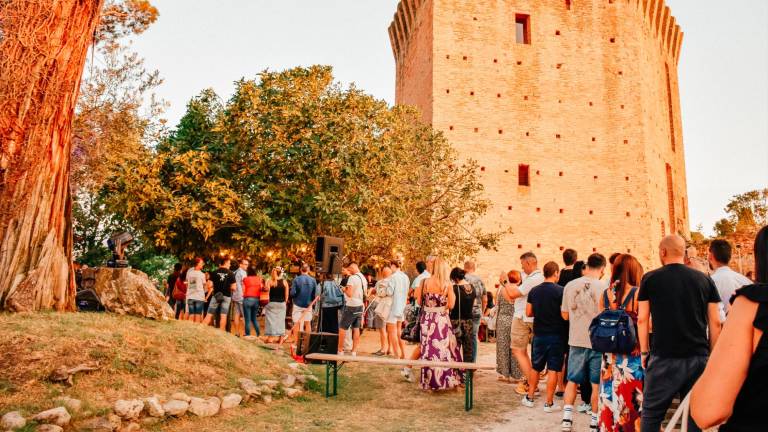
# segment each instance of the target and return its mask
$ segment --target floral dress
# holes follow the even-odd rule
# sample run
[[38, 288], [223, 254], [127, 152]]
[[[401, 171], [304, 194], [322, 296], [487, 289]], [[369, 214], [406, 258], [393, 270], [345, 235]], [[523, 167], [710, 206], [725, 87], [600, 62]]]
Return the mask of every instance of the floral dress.
[[506, 300], [499, 291], [498, 298], [496, 321], [496, 358], [497, 366], [496, 371], [504, 377], [516, 380], [522, 379], [523, 375], [516, 360], [511, 354], [511, 329], [514, 312], [514, 304]]
[[[447, 307], [447, 296], [442, 294], [425, 293], [422, 306], [424, 311], [420, 321], [421, 331], [421, 360], [436, 361], [461, 361], [461, 353], [453, 332]], [[463, 379], [459, 371], [455, 369], [441, 368], [421, 368], [420, 384], [423, 390], [445, 390], [454, 388], [462, 384]]]
[[[631, 354], [602, 353], [601, 374], [599, 389], [599, 432], [640, 432], [640, 421], [643, 397], [644, 370], [642, 364], [639, 343]], [[625, 309], [636, 325], [637, 319], [636, 302]]]

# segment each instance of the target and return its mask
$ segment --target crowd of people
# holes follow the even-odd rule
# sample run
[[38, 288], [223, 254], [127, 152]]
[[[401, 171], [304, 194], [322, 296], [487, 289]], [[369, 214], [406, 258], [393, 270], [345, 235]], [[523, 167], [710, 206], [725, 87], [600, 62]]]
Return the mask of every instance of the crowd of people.
[[[226, 257], [215, 271], [203, 274], [204, 261], [198, 258], [188, 270], [178, 266], [169, 280], [169, 300], [175, 304], [177, 318], [226, 328], [228, 311], [232, 310], [230, 332], [239, 335], [261, 334], [257, 318], [264, 306], [266, 342], [275, 342], [287, 337], [295, 340], [299, 328], [308, 331], [314, 317], [321, 332], [338, 333], [338, 355], [357, 355], [363, 327], [378, 332], [380, 347], [373, 355], [434, 361], [475, 362], [478, 354], [478, 329], [491, 315], [495, 323], [498, 380], [514, 385], [511, 389], [522, 396], [521, 405], [533, 409], [541, 398], [544, 412], [562, 412], [561, 430], [571, 432], [577, 412], [590, 415], [589, 431], [658, 432], [674, 399], [690, 396], [691, 415], [687, 429], [694, 431], [724, 423], [720, 431], [765, 431], [760, 409], [768, 398], [768, 341], [762, 338], [768, 319], [768, 226], [756, 237], [754, 282], [729, 268], [733, 248], [726, 240], [713, 240], [708, 248], [709, 271], [700, 271], [687, 260], [685, 240], [675, 234], [665, 237], [659, 245], [660, 268], [647, 272], [633, 255], [615, 253], [608, 258], [596, 252], [579, 262], [577, 252], [569, 248], [563, 252], [563, 267], [552, 260], [541, 265], [532, 251], [520, 256], [520, 268], [500, 274], [494, 304], [472, 260], [452, 269], [447, 260], [433, 255], [416, 264], [417, 274], [411, 281], [398, 259], [381, 265], [376, 274], [364, 274], [356, 263], [347, 264], [340, 279], [331, 274], [312, 276], [306, 263], [289, 285], [283, 268], [275, 267], [266, 280], [244, 258], [233, 273]], [[420, 388], [431, 391], [448, 390], [464, 385], [463, 369], [424, 367], [419, 375]], [[291, 304], [291, 331], [286, 333], [287, 304]], [[410, 367], [401, 370], [406, 380], [415, 380]], [[406, 341], [416, 343], [408, 354]]]

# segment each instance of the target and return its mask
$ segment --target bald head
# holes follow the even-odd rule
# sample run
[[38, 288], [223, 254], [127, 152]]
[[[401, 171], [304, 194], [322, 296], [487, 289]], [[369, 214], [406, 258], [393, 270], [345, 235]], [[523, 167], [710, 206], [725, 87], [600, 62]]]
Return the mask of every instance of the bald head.
[[670, 235], [663, 238], [659, 246], [660, 259], [664, 265], [671, 264], [684, 264], [685, 252], [685, 248], [686, 244], [684, 239], [678, 235]]

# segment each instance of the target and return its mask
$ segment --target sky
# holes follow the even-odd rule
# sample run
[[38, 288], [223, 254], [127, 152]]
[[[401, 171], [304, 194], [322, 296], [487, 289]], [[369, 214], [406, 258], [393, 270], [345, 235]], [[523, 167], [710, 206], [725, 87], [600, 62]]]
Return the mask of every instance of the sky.
[[[188, 100], [205, 88], [212, 88], [225, 100], [232, 95], [234, 82], [242, 78], [254, 78], [263, 69], [280, 70], [301, 65], [325, 64], [333, 66], [335, 77], [344, 84], [351, 83], [377, 97], [394, 104], [395, 67], [387, 31], [398, 0], [151, 0], [160, 12], [159, 20], [145, 33], [135, 39], [134, 48], [146, 61], [147, 68], [158, 69], [165, 81], [156, 93], [170, 104], [166, 114], [170, 125], [175, 125], [183, 114]], [[714, 222], [725, 216], [723, 209], [732, 195], [768, 186], [768, 0], [731, 0], [726, 3], [712, 0], [666, 0], [685, 34], [679, 69], [679, 76], [691, 225], [692, 230], [701, 224], [708, 235]]]

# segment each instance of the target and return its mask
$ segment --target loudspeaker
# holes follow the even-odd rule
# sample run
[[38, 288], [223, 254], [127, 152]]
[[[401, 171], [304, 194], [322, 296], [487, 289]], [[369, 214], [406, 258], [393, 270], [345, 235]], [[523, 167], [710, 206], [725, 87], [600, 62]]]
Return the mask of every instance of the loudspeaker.
[[325, 273], [340, 274], [342, 266], [342, 259], [344, 255], [343, 246], [344, 248], [344, 240], [340, 238], [325, 236], [318, 236], [316, 243], [315, 256], [317, 273]]
[[314, 333], [316, 332], [307, 333], [303, 331], [300, 331], [298, 341], [296, 354], [302, 356], [313, 353], [332, 354], [337, 354], [338, 344], [338, 335], [331, 333]]

